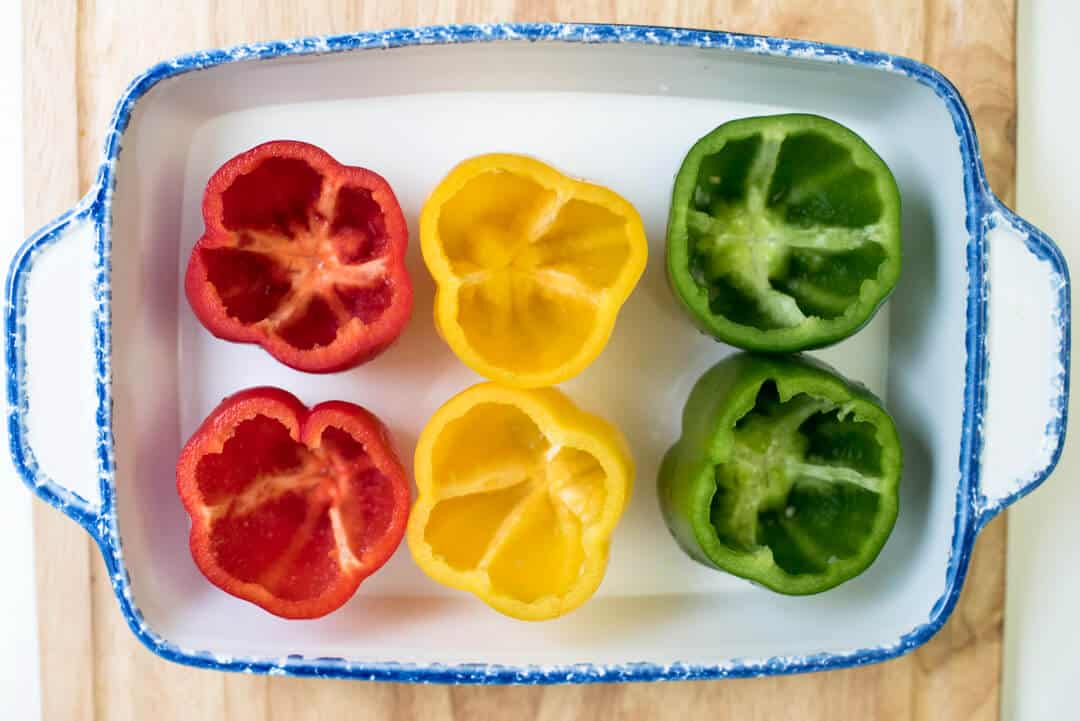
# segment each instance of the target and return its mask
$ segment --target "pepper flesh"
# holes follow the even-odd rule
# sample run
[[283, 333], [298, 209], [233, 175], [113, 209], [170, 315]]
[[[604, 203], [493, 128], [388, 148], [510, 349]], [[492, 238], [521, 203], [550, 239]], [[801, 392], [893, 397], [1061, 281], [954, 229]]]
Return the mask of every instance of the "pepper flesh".
[[387, 562], [403, 537], [409, 504], [409, 483], [382, 423], [364, 408], [340, 401], [324, 402], [309, 410], [292, 395], [275, 387], [248, 388], [224, 400], [192, 435], [179, 456], [176, 471], [178, 493], [192, 521], [189, 546], [195, 563], [210, 582], [227, 592], [283, 618], [316, 618], [335, 610], [352, 597], [361, 582]]
[[422, 570], [441, 584], [471, 592], [500, 613], [524, 620], [543, 620], [566, 614], [587, 600], [599, 586], [606, 567], [610, 538], [629, 498], [634, 469], [624, 438], [613, 425], [578, 408], [555, 388], [515, 389], [487, 383], [471, 387], [450, 400], [435, 413], [419, 437], [414, 463], [418, 496], [409, 520], [407, 538], [413, 557]]
[[895, 287], [901, 268], [900, 195], [891, 171], [881, 158], [856, 134], [836, 122], [813, 115], [784, 115], [741, 119], [721, 125], [697, 142], [687, 155], [676, 178], [668, 227], [667, 258], [669, 279], [677, 296], [702, 330], [736, 347], [763, 352], [787, 352], [822, 347], [846, 338], [867, 323]]
[[323, 373], [347, 369], [377, 356], [399, 336], [412, 311], [412, 286], [404, 264], [408, 230], [398, 202], [386, 180], [368, 169], [342, 165], [316, 146], [296, 141], [272, 141], [248, 150], [223, 164], [208, 182], [203, 201], [204, 233], [191, 252], [185, 278], [185, 291], [191, 307], [202, 324], [217, 337], [236, 342], [257, 343], [278, 360], [298, 370]]
[[630, 202], [604, 187], [569, 178], [538, 160], [519, 155], [491, 154], [467, 159], [449, 173], [426, 201], [419, 220], [423, 258], [436, 283], [435, 322], [440, 333], [461, 361], [485, 377], [516, 387], [539, 387], [555, 384], [578, 374], [600, 354], [612, 332], [618, 311], [640, 278], [646, 264], [647, 243], [640, 217]]
[[777, 592], [798, 595], [822, 592], [858, 575], [874, 561], [890, 535], [897, 513], [902, 454], [895, 426], [879, 402], [867, 389], [843, 379], [823, 364], [799, 357], [772, 357], [738, 354], [715, 365], [697, 382], [684, 408], [682, 436], [664, 457], [658, 481], [661, 508], [670, 531], [683, 549], [701, 563], [757, 582]]

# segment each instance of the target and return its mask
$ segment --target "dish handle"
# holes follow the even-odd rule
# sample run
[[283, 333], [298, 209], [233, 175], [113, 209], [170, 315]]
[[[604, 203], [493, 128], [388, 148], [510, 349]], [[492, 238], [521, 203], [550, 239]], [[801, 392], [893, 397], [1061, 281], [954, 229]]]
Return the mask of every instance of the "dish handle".
[[100, 235], [100, 206], [92, 192], [73, 208], [30, 236], [16, 253], [10, 267], [6, 287], [5, 326], [9, 445], [13, 464], [28, 487], [43, 500], [66, 514], [100, 541], [104, 533], [102, 507], [105, 472], [111, 465], [111, 442], [108, 430], [107, 390], [109, 379], [107, 352], [101, 350], [108, 342], [108, 268], [95, 266], [96, 248]]
[[1035, 489], [1048, 477], [1059, 459], [1064, 442], [1068, 407], [1070, 340], [1070, 285], [1068, 269], [1061, 251], [1048, 236], [1014, 213], [992, 196], [982, 219], [987, 261], [986, 269], [988, 309], [985, 348], [987, 386], [981, 423], [982, 433], [981, 473], [972, 499], [979, 529], [1007, 506]]

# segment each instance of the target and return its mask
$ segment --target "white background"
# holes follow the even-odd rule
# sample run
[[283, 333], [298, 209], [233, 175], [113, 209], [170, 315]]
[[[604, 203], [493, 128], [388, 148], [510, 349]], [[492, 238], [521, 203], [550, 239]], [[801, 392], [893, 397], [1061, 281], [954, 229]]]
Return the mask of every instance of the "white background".
[[[31, 721], [40, 717], [39, 669], [36, 636], [37, 628], [34, 597], [33, 549], [31, 519], [33, 498], [16, 478], [7, 450], [6, 430], [0, 453], [0, 548], [4, 549], [3, 583], [0, 587], [0, 718], [15, 721]], [[1, 2], [0, 7], [0, 156], [7, 171], [0, 179], [0, 273], [5, 276], [9, 259], [25, 235], [23, 227], [21, 110], [22, 91], [21, 2]]]
[[[1080, 537], [1080, 453], [1076, 439], [1080, 430], [1080, 389], [1073, 374], [1069, 439], [1056, 471], [1039, 490], [1010, 509], [1007, 557], [1007, 591], [1005, 611], [1005, 651], [1002, 708], [1002, 721], [1066, 720], [1080, 718], [1075, 697], [1080, 679]], [[1080, 114], [1080, 86], [1076, 36], [1080, 29], [1080, 4], [1072, 0], [1021, 0], [1018, 6], [1018, 123], [1017, 210], [1051, 236], [1063, 250], [1072, 274], [1073, 319], [1077, 318], [1077, 289], [1080, 277], [1080, 144], [1075, 140]], [[1073, 353], [1080, 347], [1074, 330]]]
[[[1073, 689], [1080, 675], [1077, 652], [1080, 644], [1080, 578], [1076, 563], [1080, 555], [1080, 481], [1080, 454], [1068, 447], [1055, 474], [1040, 490], [1011, 511], [1008, 556], [1008, 593], [1006, 609], [1006, 650], [1002, 718], [1006, 721], [1076, 718]], [[1076, 279], [1080, 277], [1080, 143], [1076, 139], [1080, 102], [1075, 35], [1080, 29], [1080, 3], [1063, 0], [1023, 0], [1019, 3], [1018, 58], [1019, 93], [1017, 210], [1052, 236], [1064, 250]], [[40, 716], [30, 495], [16, 479], [5, 445], [0, 452], [0, 548], [6, 549], [0, 598], [0, 718], [32, 721]], [[0, 3], [0, 153], [9, 171], [0, 178], [0, 218], [6, 231], [0, 238], [0, 268], [6, 269], [7, 261], [24, 237], [22, 205], [21, 78], [21, 2]], [[1074, 424], [1080, 421], [1079, 411], [1070, 413]]]

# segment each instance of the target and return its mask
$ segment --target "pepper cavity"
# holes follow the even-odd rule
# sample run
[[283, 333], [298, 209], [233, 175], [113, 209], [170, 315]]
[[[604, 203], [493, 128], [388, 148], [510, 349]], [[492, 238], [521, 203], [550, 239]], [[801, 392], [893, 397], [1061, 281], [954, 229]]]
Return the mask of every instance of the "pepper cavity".
[[732, 459], [715, 467], [716, 485], [710, 517], [721, 541], [741, 551], [768, 546], [778, 566], [790, 574], [820, 573], [832, 559], [847, 559], [859, 551], [860, 540], [871, 527], [878, 509], [882, 481], [881, 448], [874, 426], [851, 417], [841, 420], [835, 402], [801, 393], [781, 402], [774, 382], [768, 380], [761, 386], [753, 408], [734, 425]]

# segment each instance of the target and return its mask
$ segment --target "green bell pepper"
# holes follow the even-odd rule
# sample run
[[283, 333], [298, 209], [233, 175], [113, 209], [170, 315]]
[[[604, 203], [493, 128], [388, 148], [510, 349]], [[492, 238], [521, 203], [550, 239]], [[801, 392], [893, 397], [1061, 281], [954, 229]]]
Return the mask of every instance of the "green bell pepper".
[[658, 488], [663, 516], [676, 541], [691, 557], [704, 564], [756, 582], [782, 594], [803, 595], [825, 591], [863, 572], [879, 554], [895, 523], [903, 454], [893, 421], [873, 394], [857, 383], [847, 381], [819, 362], [797, 356], [763, 356], [741, 353], [717, 363], [697, 382], [684, 409], [681, 438], [666, 454], [659, 473]]
[[736, 347], [763, 352], [788, 352], [822, 347], [844, 339], [866, 324], [893, 289], [901, 271], [900, 194], [889, 167], [860, 137], [842, 125], [819, 116], [794, 114], [740, 119], [723, 124], [698, 141], [686, 156], [675, 181], [667, 233], [667, 267], [672, 288], [703, 331]]

